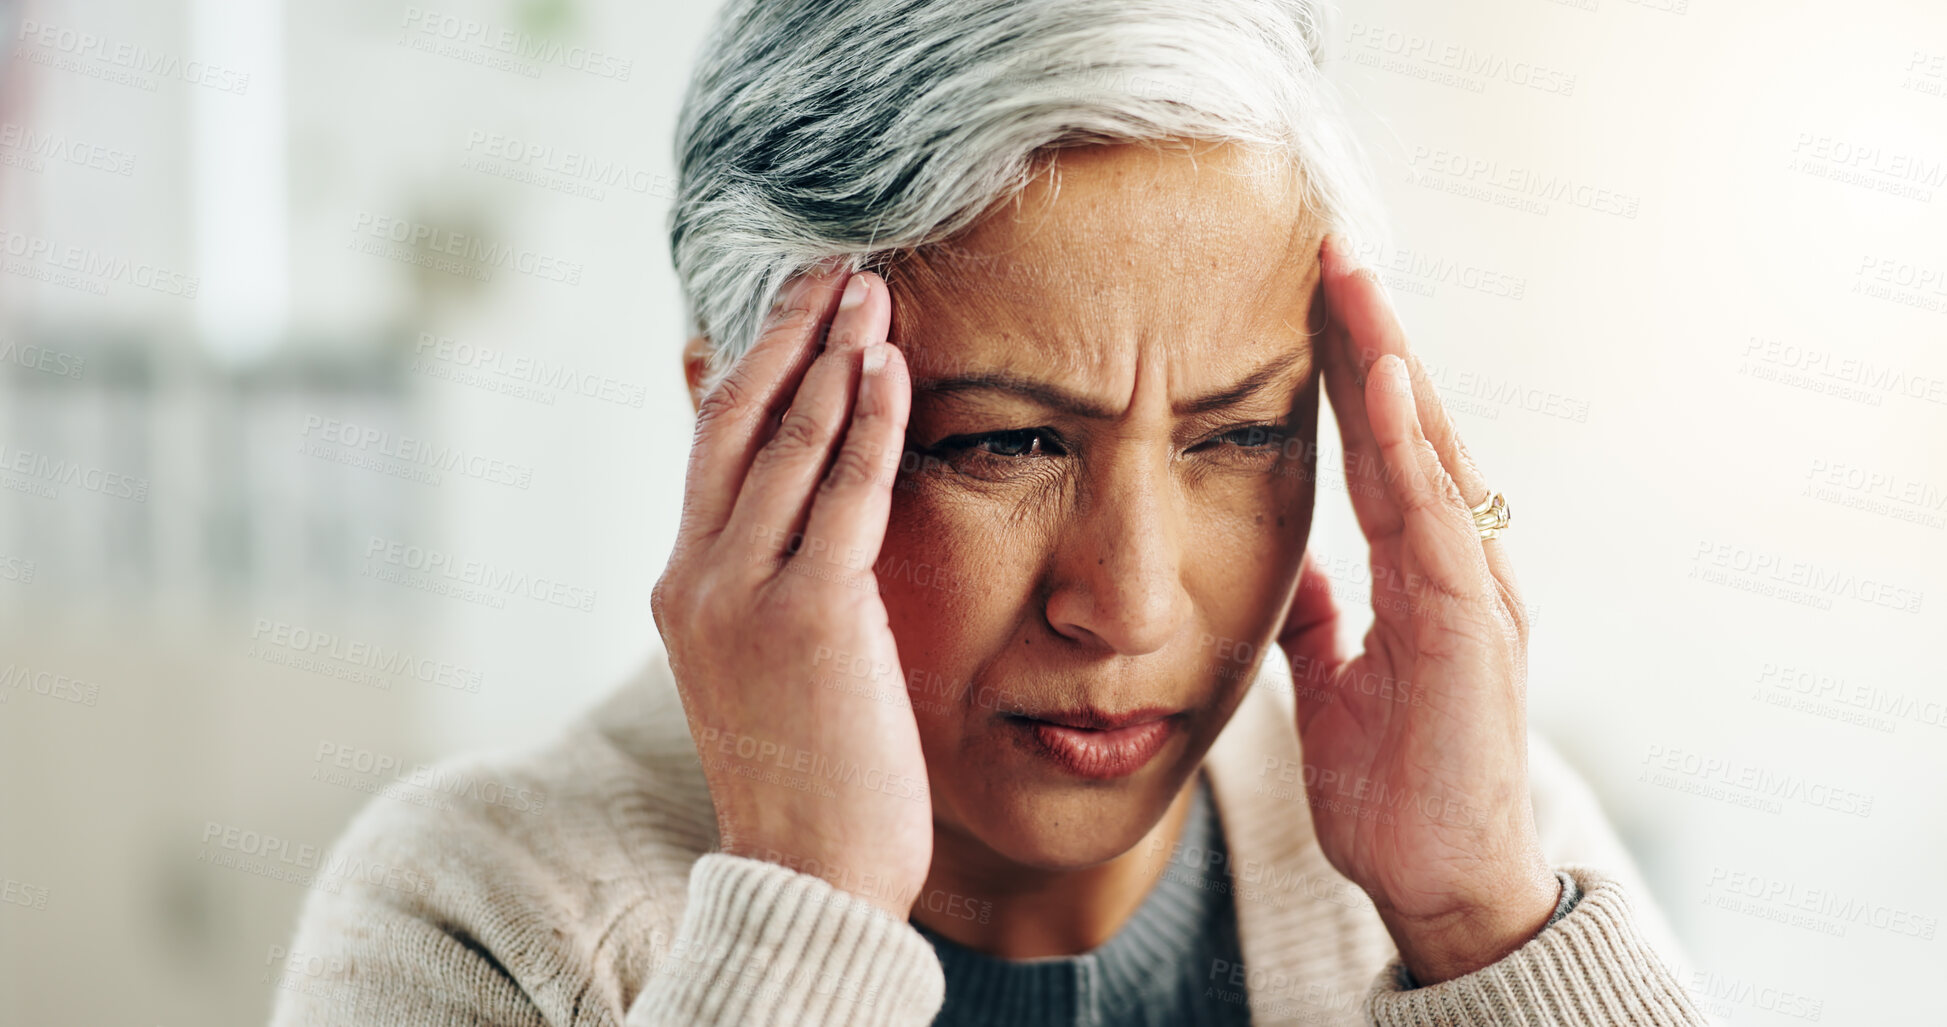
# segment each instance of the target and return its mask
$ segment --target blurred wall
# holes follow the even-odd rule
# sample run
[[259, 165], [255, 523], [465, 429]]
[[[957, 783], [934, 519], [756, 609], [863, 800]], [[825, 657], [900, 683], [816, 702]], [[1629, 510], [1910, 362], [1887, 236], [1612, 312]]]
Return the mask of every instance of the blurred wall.
[[[655, 644], [647, 597], [672, 540], [691, 423], [676, 356], [686, 332], [666, 244], [675, 110], [714, 5], [540, 0], [283, 4], [274, 0], [0, 1], [0, 899], [0, 1022], [172, 1024], [261, 1022], [273, 997], [305, 882], [268, 874], [328, 845], [360, 804], [373, 799], [377, 768], [532, 740], [617, 683]], [[1947, 9], [1921, 0], [1833, 5], [1712, 0], [1389, 0], [1347, 4], [1330, 42], [1397, 226], [1392, 243], [1369, 247], [1474, 454], [1517, 511], [1511, 542], [1535, 618], [1531, 718], [1595, 785], [1686, 940], [1688, 981], [1718, 1018], [1739, 1024], [1913, 1022], [1927, 968], [1939, 962], [1947, 724], [1947, 272]], [[1342, 491], [1325, 486], [1316, 547], [1352, 601], [1371, 586]], [[452, 587], [434, 560], [549, 583], [532, 594]], [[234, 865], [243, 838], [267, 857]], [[512, 55], [476, 40], [517, 38]]]

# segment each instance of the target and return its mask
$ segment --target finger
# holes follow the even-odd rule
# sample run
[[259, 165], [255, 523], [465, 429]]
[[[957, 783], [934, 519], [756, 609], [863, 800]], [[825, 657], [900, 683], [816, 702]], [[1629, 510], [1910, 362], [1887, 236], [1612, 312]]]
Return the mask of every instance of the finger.
[[[1330, 261], [1321, 253], [1321, 263], [1329, 265], [1322, 277], [1332, 289], [1337, 302], [1331, 309], [1342, 314], [1343, 342], [1350, 344], [1350, 363], [1369, 368], [1381, 355], [1389, 353], [1402, 357], [1411, 371], [1416, 410], [1425, 434], [1470, 511], [1491, 495], [1484, 476], [1463, 445], [1453, 422], [1421, 361], [1412, 353], [1404, 332], [1379, 280], [1369, 270], [1359, 269], [1342, 247], [1342, 239], [1329, 237]], [[1510, 558], [1498, 540], [1482, 540], [1489, 568], [1515, 601], [1516, 585]], [[1352, 458], [1348, 447], [1348, 476]], [[1363, 358], [1364, 365], [1355, 364], [1355, 358]], [[1371, 467], [1369, 459], [1361, 465]]]
[[[1472, 518], [1472, 509], [1490, 499], [1491, 492], [1483, 474], [1460, 438], [1453, 421], [1423, 365], [1416, 356], [1409, 356], [1416, 410], [1425, 435], [1439, 457], [1442, 465], [1454, 482]], [[1509, 593], [1510, 602], [1518, 603], [1518, 590], [1510, 557], [1499, 539], [1480, 539], [1488, 566], [1495, 578]]]
[[881, 342], [868, 345], [861, 357], [861, 376], [844, 443], [814, 496], [805, 534], [810, 543], [829, 546], [829, 560], [844, 571], [859, 573], [861, 581], [873, 582], [871, 568], [876, 564], [887, 527], [893, 485], [903, 449], [911, 395], [910, 381], [902, 354], [895, 346]]
[[686, 477], [681, 530], [708, 535], [724, 528], [755, 455], [765, 443], [817, 352], [817, 345], [847, 278], [835, 268], [816, 268], [786, 284], [753, 345], [704, 397], [698, 407], [696, 431]]
[[1366, 396], [1373, 431], [1387, 469], [1393, 500], [1403, 519], [1403, 541], [1434, 594], [1468, 601], [1484, 598], [1491, 577], [1473, 520], [1454, 482], [1421, 427], [1410, 374], [1400, 356], [1389, 353], [1379, 358], [1367, 383]]
[[1370, 270], [1359, 268], [1340, 247], [1342, 241], [1332, 236], [1327, 241], [1337, 273], [1323, 276], [1332, 290], [1333, 310], [1338, 313], [1355, 356], [1363, 359], [1357, 366], [1364, 372], [1382, 355], [1390, 353], [1403, 358], [1411, 372], [1417, 409], [1425, 434], [1471, 508], [1489, 494], [1482, 475], [1461, 446], [1453, 424], [1420, 360], [1414, 355], [1384, 289]]
[[1277, 642], [1290, 661], [1300, 729], [1312, 715], [1329, 703], [1332, 694], [1330, 687], [1345, 656], [1338, 637], [1340, 611], [1332, 595], [1329, 577], [1321, 570], [1308, 549], [1303, 556], [1296, 591]]
[[791, 537], [803, 525], [815, 489], [845, 428], [852, 402], [861, 349], [869, 342], [883, 342], [890, 320], [890, 301], [883, 282], [871, 273], [862, 273], [852, 278], [858, 290], [832, 318], [828, 344], [809, 369], [773, 434], [753, 458], [724, 531], [728, 538], [759, 546], [762, 553], [787, 556]]
[[1321, 277], [1319, 291], [1326, 313], [1319, 349], [1327, 393], [1340, 434], [1347, 490], [1362, 533], [1370, 543], [1399, 533], [1403, 523], [1399, 510], [1394, 506], [1377, 440], [1373, 434], [1364, 394], [1370, 365], [1382, 352], [1404, 352], [1404, 342], [1364, 312], [1379, 284], [1346, 256], [1336, 235], [1328, 235], [1320, 248]]

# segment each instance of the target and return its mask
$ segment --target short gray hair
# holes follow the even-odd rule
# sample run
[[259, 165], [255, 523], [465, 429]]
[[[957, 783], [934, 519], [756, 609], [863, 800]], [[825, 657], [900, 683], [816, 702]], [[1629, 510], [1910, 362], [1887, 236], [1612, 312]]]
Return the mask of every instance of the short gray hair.
[[670, 243], [694, 331], [710, 336], [712, 385], [752, 343], [777, 292], [793, 274], [833, 257], [855, 270], [877, 269], [888, 255], [945, 240], [1033, 180], [1038, 158], [1062, 146], [1184, 138], [1241, 143], [1283, 153], [1298, 170], [1306, 211], [1357, 241], [1384, 230], [1368, 165], [1340, 113], [1336, 92], [1319, 71], [1328, 10], [1306, 0], [728, 0], [690, 81], [678, 126], [679, 189], [670, 217]]

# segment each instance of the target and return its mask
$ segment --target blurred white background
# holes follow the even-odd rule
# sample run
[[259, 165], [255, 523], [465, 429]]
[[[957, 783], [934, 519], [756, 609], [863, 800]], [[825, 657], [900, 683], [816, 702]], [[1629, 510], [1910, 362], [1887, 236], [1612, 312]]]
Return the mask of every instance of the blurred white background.
[[[0, 0], [0, 899], [0, 1023], [192, 1025], [262, 1022], [275, 990], [304, 885], [223, 863], [245, 839], [278, 838], [251, 866], [302, 866], [398, 768], [537, 738], [620, 681], [656, 644], [647, 599], [673, 536], [691, 420], [677, 362], [685, 327], [666, 245], [675, 111], [715, 3], [458, 0], [434, 8], [377, 0]], [[1347, 3], [1330, 45], [1396, 224], [1394, 244], [1369, 248], [1476, 455], [1517, 513], [1510, 540], [1534, 611], [1531, 719], [1596, 786], [1689, 948], [1685, 978], [1715, 1017], [1736, 1024], [1919, 1022], [1946, 915], [1947, 583], [1947, 6], [1928, 0], [1827, 4], [1715, 0], [1381, 0]], [[553, 591], [434, 593], [396, 563], [426, 552], [552, 583]], [[1352, 597], [1368, 585], [1343, 492], [1326, 486], [1316, 545]]]

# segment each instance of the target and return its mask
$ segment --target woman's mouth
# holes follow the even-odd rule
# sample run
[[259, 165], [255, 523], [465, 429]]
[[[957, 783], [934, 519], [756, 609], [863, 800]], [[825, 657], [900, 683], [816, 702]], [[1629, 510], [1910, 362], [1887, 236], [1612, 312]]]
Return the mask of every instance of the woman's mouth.
[[1092, 711], [1069, 714], [1014, 715], [1007, 718], [1022, 734], [1030, 750], [1074, 776], [1097, 780], [1114, 779], [1132, 774], [1147, 764], [1179, 730], [1178, 718], [1165, 711], [1142, 711], [1114, 716]]

